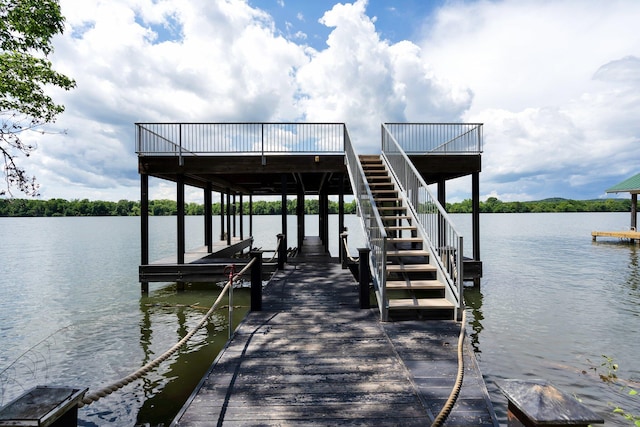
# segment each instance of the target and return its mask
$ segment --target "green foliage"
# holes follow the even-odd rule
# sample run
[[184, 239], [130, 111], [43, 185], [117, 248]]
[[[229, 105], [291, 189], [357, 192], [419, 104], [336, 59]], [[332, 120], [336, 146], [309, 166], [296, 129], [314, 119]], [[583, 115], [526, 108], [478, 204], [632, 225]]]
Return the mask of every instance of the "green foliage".
[[51, 97], [45, 93], [45, 88], [52, 86], [68, 90], [76, 86], [75, 80], [53, 70], [51, 62], [46, 57], [54, 50], [51, 41], [53, 36], [64, 31], [64, 20], [57, 0], [0, 0], [0, 152], [4, 159], [4, 171], [8, 190], [0, 189], [0, 194], [4, 194], [14, 186], [27, 195], [37, 196], [38, 186], [33, 178], [27, 177], [25, 170], [17, 165], [16, 158], [21, 154], [28, 156], [36, 149], [35, 145], [23, 142], [22, 136], [26, 130], [37, 130], [45, 124], [54, 122], [57, 115], [64, 111], [64, 106], [55, 103]]
[[[634, 398], [638, 395], [638, 391], [625, 384], [620, 385], [620, 381], [618, 374], [619, 365], [615, 363], [614, 359], [606, 355], [602, 355], [603, 360], [599, 367], [592, 367], [591, 369], [595, 371], [603, 382], [612, 385], [619, 385], [621, 390], [625, 391], [630, 398]], [[625, 420], [629, 421], [631, 426], [640, 427], [640, 416], [627, 411], [617, 404], [611, 404], [614, 408], [612, 413], [622, 416]]]
[[[631, 200], [627, 199], [619, 199], [573, 200], [558, 198], [539, 200], [541, 201], [513, 202], [504, 202], [494, 197], [490, 197], [484, 202], [480, 202], [480, 213], [547, 213], [570, 212], [629, 212], [631, 207]], [[446, 207], [448, 212], [453, 213], [472, 213], [472, 202], [469, 198], [461, 202], [452, 204], [448, 203]]]
[[[48, 200], [30, 199], [0, 199], [0, 217], [41, 217], [64, 216], [140, 216], [140, 202], [121, 200], [117, 202], [103, 201], [90, 201], [86, 199], [69, 201], [57, 198]], [[168, 216], [177, 214], [176, 201], [161, 199], [149, 201], [149, 214], [153, 216]], [[281, 215], [281, 201], [266, 201], [261, 200], [253, 202], [253, 215]], [[185, 203], [185, 215], [204, 215], [204, 205], [196, 203]], [[318, 214], [318, 200], [305, 200], [305, 214]], [[287, 200], [287, 214], [296, 214], [297, 200]], [[345, 214], [354, 214], [356, 209], [356, 203], [353, 201], [344, 205]], [[338, 202], [329, 201], [329, 214], [338, 214]], [[213, 215], [219, 215], [221, 207], [219, 203], [213, 203], [212, 208]], [[244, 202], [242, 208], [244, 215], [249, 215], [249, 202]], [[240, 204], [236, 203], [233, 213], [240, 214]]]

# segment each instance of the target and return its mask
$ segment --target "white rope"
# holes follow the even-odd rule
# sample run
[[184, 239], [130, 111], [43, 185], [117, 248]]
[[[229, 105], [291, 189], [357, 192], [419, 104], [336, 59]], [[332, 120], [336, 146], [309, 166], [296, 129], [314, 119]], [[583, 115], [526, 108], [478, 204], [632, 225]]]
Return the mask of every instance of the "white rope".
[[347, 240], [344, 238], [342, 238], [342, 242], [344, 247], [344, 252], [347, 256], [350, 261], [355, 263], [359, 262], [359, 258], [355, 258], [350, 255], [349, 249], [347, 244]]
[[273, 262], [278, 255], [280, 246], [282, 243], [284, 239], [282, 238], [278, 238], [278, 242], [276, 248], [272, 257], [268, 260], [265, 262], [269, 263]]
[[171, 348], [157, 358], [151, 361], [131, 374], [93, 393], [86, 394], [82, 400], [78, 405], [79, 408], [90, 404], [114, 392], [136, 380], [142, 377], [161, 363], [167, 359], [179, 349], [200, 329], [207, 323], [208, 319], [218, 307], [221, 302], [224, 295], [229, 289], [238, 276], [242, 275], [255, 261], [255, 257], [239, 272], [232, 277], [227, 283], [212, 306], [193, 329]]

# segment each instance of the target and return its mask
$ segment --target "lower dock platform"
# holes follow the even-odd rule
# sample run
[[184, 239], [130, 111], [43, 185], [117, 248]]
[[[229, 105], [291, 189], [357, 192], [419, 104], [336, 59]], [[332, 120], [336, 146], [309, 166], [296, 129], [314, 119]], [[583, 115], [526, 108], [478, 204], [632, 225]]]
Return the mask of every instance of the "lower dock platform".
[[596, 241], [597, 237], [605, 237], [621, 239], [629, 240], [631, 243], [635, 243], [640, 242], [640, 232], [633, 230], [629, 230], [625, 231], [594, 231], [591, 233], [593, 241]]
[[[309, 258], [299, 257], [274, 276], [263, 292], [263, 311], [249, 313], [214, 362], [173, 422], [172, 426], [253, 426], [386, 425], [421, 426], [431, 424], [447, 399], [455, 382], [457, 367], [457, 342], [460, 326], [458, 322], [437, 320], [381, 323], [375, 309], [359, 309], [357, 284], [348, 270], [343, 270], [337, 260], [315, 255]], [[460, 396], [445, 424], [449, 426], [497, 426], [496, 417], [483, 380], [469, 346], [465, 346], [465, 376]]]

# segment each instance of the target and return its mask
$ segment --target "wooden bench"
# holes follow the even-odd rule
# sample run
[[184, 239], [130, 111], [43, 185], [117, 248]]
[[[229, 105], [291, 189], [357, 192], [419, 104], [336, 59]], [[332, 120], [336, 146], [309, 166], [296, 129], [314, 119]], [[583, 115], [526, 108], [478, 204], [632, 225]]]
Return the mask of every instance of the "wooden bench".
[[88, 389], [80, 389], [68, 387], [58, 387], [38, 386], [30, 390], [0, 409], [0, 426], [35, 426], [44, 427], [49, 426], [58, 427], [77, 426], [78, 404]]

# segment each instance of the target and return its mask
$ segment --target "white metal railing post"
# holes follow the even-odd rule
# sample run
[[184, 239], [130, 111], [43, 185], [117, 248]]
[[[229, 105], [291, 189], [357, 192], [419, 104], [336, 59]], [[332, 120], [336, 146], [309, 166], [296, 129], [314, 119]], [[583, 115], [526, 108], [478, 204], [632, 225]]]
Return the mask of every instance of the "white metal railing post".
[[262, 123], [261, 126], [261, 133], [260, 131], [261, 139], [261, 163], [263, 166], [266, 165], [266, 159], [264, 149], [264, 123]]
[[182, 124], [179, 124], [179, 165], [182, 166], [183, 166], [183, 152], [182, 129]]

